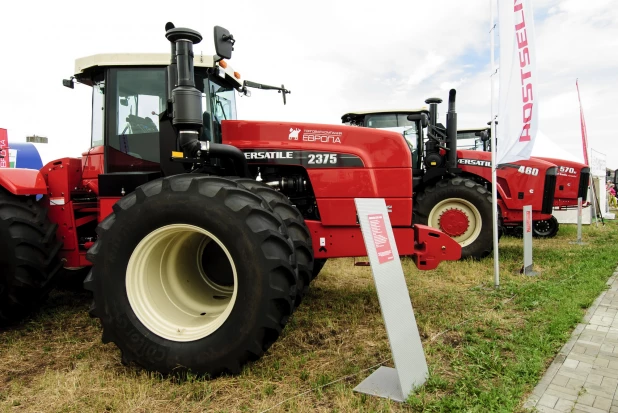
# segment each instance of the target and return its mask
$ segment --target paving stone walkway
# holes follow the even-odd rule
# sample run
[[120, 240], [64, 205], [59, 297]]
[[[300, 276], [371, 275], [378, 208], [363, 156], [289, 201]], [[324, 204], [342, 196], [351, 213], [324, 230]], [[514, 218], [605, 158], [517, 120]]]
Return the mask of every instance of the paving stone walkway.
[[618, 269], [607, 282], [609, 289], [603, 292], [588, 310], [582, 322], [575, 329], [568, 343], [562, 348], [542, 379], [535, 388], [524, 406], [538, 412], [557, 413], [557, 412], [592, 413], [618, 412]]

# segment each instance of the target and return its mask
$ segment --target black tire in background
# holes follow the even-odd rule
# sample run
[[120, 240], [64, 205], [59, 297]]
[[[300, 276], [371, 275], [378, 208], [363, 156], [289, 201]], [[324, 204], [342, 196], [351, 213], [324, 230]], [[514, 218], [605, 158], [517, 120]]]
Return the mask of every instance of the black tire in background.
[[264, 199], [272, 209], [275, 214], [279, 216], [287, 227], [288, 233], [294, 245], [296, 261], [298, 270], [298, 279], [296, 300], [295, 304], [298, 306], [308, 291], [310, 282], [313, 278], [314, 266], [314, 261], [311, 236], [308, 228], [301, 213], [290, 201], [285, 195], [260, 182], [246, 178], [230, 178], [246, 189], [258, 195]]
[[184, 174], [153, 181], [138, 188], [115, 204], [114, 212], [97, 227], [99, 238], [87, 254], [94, 266], [83, 285], [95, 295], [90, 315], [100, 318], [103, 328], [103, 341], [115, 343], [121, 350], [123, 364], [135, 363], [150, 371], [157, 371], [164, 374], [187, 371], [214, 376], [224, 373], [238, 374], [246, 362], [259, 359], [277, 339], [293, 311], [297, 278], [294, 262], [294, 250], [283, 222], [262, 199], [229, 179]]
[[549, 220], [533, 221], [533, 236], [540, 238], [552, 238], [556, 236], [559, 230], [559, 224], [556, 218], [553, 215]]
[[47, 217], [47, 210], [40, 205], [33, 196], [20, 196], [14, 195], [0, 188], [0, 325], [12, 324], [20, 320], [37, 308], [44, 300], [53, 286], [54, 278], [61, 266], [58, 254], [62, 245], [56, 238], [57, 225], [50, 223]]
[[327, 261], [327, 259], [323, 258], [321, 259], [315, 259], [314, 262], [314, 266], [312, 275], [312, 279], [314, 279], [317, 277]]
[[[469, 258], [478, 259], [484, 258], [493, 251], [492, 205], [491, 194], [481, 185], [467, 178], [457, 177], [450, 179], [439, 180], [436, 185], [427, 188], [416, 196], [414, 207], [415, 215], [415, 223], [426, 225], [440, 230], [458, 241], [462, 247], [461, 259]], [[449, 217], [445, 213], [451, 214], [461, 220], [467, 220], [469, 226], [461, 225], [453, 228], [449, 228], [450, 222], [440, 222], [440, 218]], [[462, 230], [466, 231], [459, 234]]]

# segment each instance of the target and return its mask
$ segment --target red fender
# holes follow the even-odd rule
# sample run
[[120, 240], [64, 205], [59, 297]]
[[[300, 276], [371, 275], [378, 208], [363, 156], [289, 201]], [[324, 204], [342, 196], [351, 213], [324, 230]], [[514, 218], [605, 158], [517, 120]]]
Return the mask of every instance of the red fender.
[[0, 187], [4, 188], [13, 194], [18, 195], [30, 195], [47, 194], [47, 186], [44, 177], [38, 170], [14, 168], [2, 168], [0, 171]]

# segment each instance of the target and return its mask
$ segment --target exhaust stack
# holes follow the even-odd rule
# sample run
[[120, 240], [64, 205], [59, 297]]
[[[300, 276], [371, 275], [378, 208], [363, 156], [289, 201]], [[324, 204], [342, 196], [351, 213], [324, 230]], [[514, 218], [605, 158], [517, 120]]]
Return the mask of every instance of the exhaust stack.
[[455, 106], [456, 98], [456, 89], [451, 89], [449, 93], [448, 110], [446, 118], [446, 123], [447, 135], [446, 146], [448, 150], [447, 157], [447, 168], [452, 169], [457, 168], [457, 115]]

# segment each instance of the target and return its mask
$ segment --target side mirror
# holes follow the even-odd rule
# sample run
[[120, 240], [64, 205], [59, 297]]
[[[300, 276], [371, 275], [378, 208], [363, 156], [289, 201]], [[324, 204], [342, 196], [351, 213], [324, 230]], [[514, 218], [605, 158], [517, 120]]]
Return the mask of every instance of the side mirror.
[[215, 50], [217, 55], [224, 59], [231, 59], [233, 48], [235, 41], [233, 37], [228, 30], [224, 28], [219, 26], [214, 26], [214, 32]]
[[490, 135], [488, 131], [481, 131], [478, 136], [480, 136], [481, 141], [484, 142], [489, 141]]
[[424, 128], [428, 126], [428, 118], [426, 114], [424, 113], [420, 113], [422, 114], [416, 114], [408, 115], [407, 118], [410, 121], [419, 121], [419, 119], [421, 123], [421, 127]]
[[70, 79], [63, 79], [63, 86], [72, 89], [74, 89], [74, 84], [73, 79], [75, 78], [71, 77]]
[[124, 98], [121, 98], [120, 101], [121, 106], [128, 106], [128, 99]]

